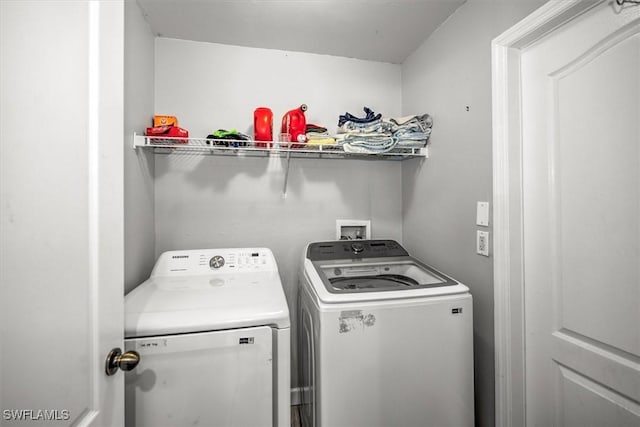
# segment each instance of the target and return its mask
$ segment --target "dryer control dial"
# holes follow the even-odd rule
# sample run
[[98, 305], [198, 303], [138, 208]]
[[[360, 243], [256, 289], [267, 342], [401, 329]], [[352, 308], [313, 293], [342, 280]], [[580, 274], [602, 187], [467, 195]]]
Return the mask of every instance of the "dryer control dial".
[[216, 255], [211, 258], [209, 262], [210, 268], [217, 269], [225, 265], [225, 258], [219, 255]]

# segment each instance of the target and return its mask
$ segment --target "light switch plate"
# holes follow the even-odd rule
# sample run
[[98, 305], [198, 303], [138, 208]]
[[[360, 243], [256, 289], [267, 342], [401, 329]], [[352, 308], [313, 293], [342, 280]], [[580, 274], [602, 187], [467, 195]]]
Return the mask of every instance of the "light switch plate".
[[476, 224], [480, 226], [489, 226], [489, 202], [482, 202], [478, 201], [477, 204], [477, 217]]

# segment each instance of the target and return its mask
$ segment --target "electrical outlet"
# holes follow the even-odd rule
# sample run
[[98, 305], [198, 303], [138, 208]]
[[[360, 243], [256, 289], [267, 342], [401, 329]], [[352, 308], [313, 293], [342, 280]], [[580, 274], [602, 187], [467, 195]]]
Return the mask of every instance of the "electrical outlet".
[[478, 255], [489, 256], [489, 232], [485, 231], [477, 231], [476, 251]]

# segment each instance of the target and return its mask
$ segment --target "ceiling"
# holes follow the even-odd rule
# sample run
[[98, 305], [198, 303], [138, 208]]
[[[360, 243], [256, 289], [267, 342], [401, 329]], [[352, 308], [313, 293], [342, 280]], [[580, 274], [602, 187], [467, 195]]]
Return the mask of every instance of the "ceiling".
[[466, 0], [265, 0], [137, 0], [155, 36], [251, 47], [324, 54], [400, 64]]

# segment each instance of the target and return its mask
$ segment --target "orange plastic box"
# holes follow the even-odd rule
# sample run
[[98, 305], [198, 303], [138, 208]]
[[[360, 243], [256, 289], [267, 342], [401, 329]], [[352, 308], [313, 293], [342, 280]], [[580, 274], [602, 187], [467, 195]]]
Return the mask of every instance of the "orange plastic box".
[[159, 115], [154, 115], [153, 122], [153, 127], [164, 126], [178, 126], [178, 120], [175, 116]]

